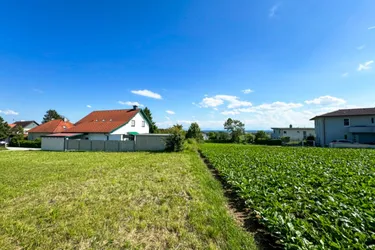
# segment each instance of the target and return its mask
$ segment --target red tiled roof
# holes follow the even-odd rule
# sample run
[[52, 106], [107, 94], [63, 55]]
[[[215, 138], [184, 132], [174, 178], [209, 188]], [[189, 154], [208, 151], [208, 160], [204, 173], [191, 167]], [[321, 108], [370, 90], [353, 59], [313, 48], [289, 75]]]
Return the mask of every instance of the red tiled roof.
[[371, 115], [375, 115], [375, 108], [358, 108], [356, 109], [342, 109], [317, 116], [311, 119], [312, 120], [313, 120], [320, 117], [335, 117], [354, 116], [360, 116]]
[[73, 127], [65, 132], [69, 133], [109, 133], [130, 121], [141, 109], [125, 109], [123, 110], [112, 110], [94, 111], [76, 123], [74, 127]]
[[12, 123], [13, 124], [8, 124], [9, 127], [12, 128], [16, 126], [16, 124]]
[[58, 119], [56, 120], [52, 120], [46, 123], [40, 125], [28, 131], [28, 133], [58, 133], [66, 131], [66, 130], [71, 128], [75, 125], [71, 123], [71, 122]]

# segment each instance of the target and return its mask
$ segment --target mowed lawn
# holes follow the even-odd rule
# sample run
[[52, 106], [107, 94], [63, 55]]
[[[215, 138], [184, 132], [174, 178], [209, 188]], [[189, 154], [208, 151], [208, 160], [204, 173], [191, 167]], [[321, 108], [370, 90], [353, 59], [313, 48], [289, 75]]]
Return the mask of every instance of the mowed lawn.
[[211, 176], [210, 172], [195, 153], [115, 153], [93, 152], [28, 152], [2, 151], [0, 157], [0, 249], [219, 249], [255, 249], [254, 238], [237, 224], [228, 212], [220, 184]]

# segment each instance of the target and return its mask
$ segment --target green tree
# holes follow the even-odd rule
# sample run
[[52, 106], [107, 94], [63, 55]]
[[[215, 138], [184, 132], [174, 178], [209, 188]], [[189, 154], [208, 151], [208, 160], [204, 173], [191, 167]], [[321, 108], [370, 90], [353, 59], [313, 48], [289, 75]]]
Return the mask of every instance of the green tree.
[[245, 126], [242, 122], [238, 120], [234, 120], [230, 118], [228, 118], [226, 122], [224, 124], [224, 129], [225, 129], [229, 132], [231, 136], [231, 140], [235, 142], [240, 142], [240, 136], [245, 134], [245, 130], [244, 126]]
[[208, 133], [209, 140], [213, 140], [217, 139], [217, 133], [212, 131]]
[[11, 135], [13, 135], [13, 139], [14, 139], [18, 141], [20, 140], [24, 140], [24, 129], [22, 128], [23, 127], [18, 125], [16, 126], [11, 129]]
[[10, 128], [7, 122], [6, 123], [0, 115], [0, 139], [4, 139], [8, 138], [8, 137], [10, 134]]
[[48, 122], [52, 120], [59, 119], [64, 119], [64, 116], [60, 115], [56, 110], [53, 110], [51, 109], [47, 111], [43, 118], [42, 123], [44, 123]]
[[265, 131], [259, 130], [261, 131], [257, 131], [255, 135], [255, 140], [268, 139], [268, 135], [267, 134]]
[[248, 143], [254, 143], [255, 137], [252, 133], [248, 133], [246, 134], [245, 135], [245, 141]]
[[178, 125], [174, 125], [171, 129], [172, 130], [169, 137], [166, 140], [166, 151], [173, 152], [178, 152], [183, 151], [184, 147], [185, 137], [183, 133], [182, 126], [177, 124]]
[[158, 129], [155, 122], [153, 120], [152, 114], [149, 108], [147, 107], [146, 106], [143, 110], [144, 113], [150, 121], [151, 122], [150, 127], [150, 133], [156, 133]]
[[187, 138], [192, 138], [197, 140], [198, 141], [199, 141], [203, 140], [203, 136], [199, 126], [198, 123], [194, 122], [193, 124], [192, 122], [187, 132], [186, 137]]

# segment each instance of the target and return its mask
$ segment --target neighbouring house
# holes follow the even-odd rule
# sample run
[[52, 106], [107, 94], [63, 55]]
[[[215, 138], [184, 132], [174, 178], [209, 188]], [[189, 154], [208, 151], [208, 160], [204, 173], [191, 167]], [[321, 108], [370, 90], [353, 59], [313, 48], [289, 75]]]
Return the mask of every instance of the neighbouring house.
[[328, 145], [332, 141], [338, 139], [343, 139], [352, 140], [353, 142], [366, 144], [375, 142], [375, 108], [360, 108], [356, 109], [342, 109], [332, 112], [317, 116], [311, 119], [315, 121], [316, 141], [317, 145], [324, 146]]
[[66, 120], [58, 119], [50, 121], [33, 128], [28, 131], [28, 139], [30, 140], [34, 140], [39, 138], [44, 135], [54, 134], [59, 133], [61, 133], [73, 127], [75, 125], [70, 122]]
[[133, 136], [139, 134], [148, 134], [151, 123], [143, 111], [136, 106], [133, 106], [133, 109], [113, 110], [94, 111], [89, 114], [74, 124], [75, 126], [63, 132], [64, 133], [74, 134], [79, 137], [76, 138], [87, 140], [127, 140]]
[[271, 138], [274, 139], [279, 139], [282, 137], [289, 137], [291, 141], [300, 141], [304, 140], [309, 136], [311, 135], [315, 137], [315, 129], [313, 128], [293, 127], [291, 124], [289, 127], [285, 127], [271, 128], [273, 131], [272, 135], [271, 133]]
[[30, 130], [40, 125], [37, 122], [33, 121], [26, 121], [20, 120], [22, 121], [17, 121], [11, 124], [8, 125], [12, 128], [13, 128], [17, 126], [21, 126], [23, 128], [25, 136], [26, 135], [27, 135], [29, 130]]

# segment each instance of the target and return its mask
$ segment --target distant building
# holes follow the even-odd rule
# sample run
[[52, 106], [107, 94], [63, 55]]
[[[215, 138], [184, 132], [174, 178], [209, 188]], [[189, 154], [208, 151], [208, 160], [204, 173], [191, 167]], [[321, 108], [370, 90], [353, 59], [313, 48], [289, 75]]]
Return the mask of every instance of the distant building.
[[271, 128], [273, 131], [272, 135], [271, 133], [271, 138], [274, 139], [279, 139], [282, 137], [290, 137], [291, 142], [292, 141], [301, 141], [305, 139], [310, 135], [315, 136], [315, 130], [314, 128], [310, 128], [294, 127], [291, 125], [288, 127], [283, 127]]
[[366, 144], [369, 143], [375, 143], [375, 108], [361, 108], [359, 109], [343, 109], [321, 115], [315, 117], [311, 119], [315, 122], [316, 141], [317, 145], [325, 146], [334, 140], [343, 139], [351, 140], [354, 142]]
[[44, 135], [59, 133], [61, 133], [73, 127], [74, 125], [70, 122], [66, 120], [56, 119], [57, 120], [52, 120], [50, 121], [33, 128], [28, 131], [28, 139], [30, 140], [34, 140], [39, 138]]
[[8, 125], [12, 128], [13, 128], [17, 126], [21, 126], [23, 128], [25, 136], [26, 135], [27, 135], [29, 130], [30, 130], [38, 126], [39, 124], [37, 122], [33, 121], [26, 121], [20, 120], [22, 121], [17, 121], [11, 124]]

